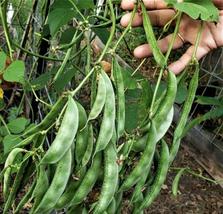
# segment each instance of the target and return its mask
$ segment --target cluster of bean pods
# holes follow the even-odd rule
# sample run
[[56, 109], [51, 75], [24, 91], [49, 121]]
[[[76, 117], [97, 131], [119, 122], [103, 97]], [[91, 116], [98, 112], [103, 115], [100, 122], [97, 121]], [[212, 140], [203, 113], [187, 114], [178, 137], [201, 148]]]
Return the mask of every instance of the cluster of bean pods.
[[[171, 125], [173, 118], [173, 107], [177, 91], [177, 80], [174, 74], [168, 70], [166, 89], [153, 112], [149, 112], [144, 124], [137, 131], [141, 134], [136, 138], [126, 139], [125, 130], [125, 87], [121, 67], [113, 56], [112, 63], [112, 72], [110, 76], [102, 69], [95, 69], [97, 85], [96, 95], [92, 103], [91, 111], [87, 112], [83, 106], [68, 93], [61, 96], [41, 123], [25, 131], [22, 136], [24, 140], [11, 151], [6, 160], [4, 169], [0, 174], [0, 178], [3, 182], [4, 207], [3, 214], [9, 213], [12, 209], [14, 214], [21, 213], [28, 203], [32, 205], [28, 213], [35, 214], [47, 214], [55, 210], [70, 213], [114, 214], [121, 213], [124, 192], [128, 191], [131, 199], [132, 213], [141, 213], [152, 204], [158, 195], [165, 181], [169, 167], [176, 155], [189, 112], [195, 95], [198, 78], [198, 69], [196, 69], [189, 88], [188, 98], [183, 109], [183, 113], [174, 135], [173, 144], [169, 147], [163, 138]], [[159, 50], [147, 15], [143, 15], [145, 32], [153, 50], [155, 59], [160, 67], [164, 66], [165, 58]], [[47, 133], [53, 126], [56, 133], [53, 142], [46, 146]], [[26, 188], [27, 191], [20, 201], [16, 200], [20, 190]]]

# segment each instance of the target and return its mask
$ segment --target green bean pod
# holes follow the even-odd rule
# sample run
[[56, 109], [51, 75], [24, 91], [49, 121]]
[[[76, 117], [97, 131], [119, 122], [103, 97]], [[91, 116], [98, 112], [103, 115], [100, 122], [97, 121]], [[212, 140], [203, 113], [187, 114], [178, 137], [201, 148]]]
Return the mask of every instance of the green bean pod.
[[189, 85], [188, 94], [183, 107], [182, 114], [180, 118], [177, 126], [174, 132], [173, 141], [170, 151], [170, 164], [172, 163], [179, 149], [180, 143], [184, 129], [186, 125], [191, 108], [195, 97], [197, 88], [198, 88], [199, 72], [199, 64], [196, 64], [195, 71]]
[[166, 179], [167, 174], [169, 167], [169, 150], [168, 146], [165, 141], [162, 141], [162, 149], [160, 159], [160, 161], [157, 174], [155, 178], [155, 180], [151, 187], [149, 187], [149, 191], [148, 192], [145, 196], [144, 199], [138, 209], [138, 211], [141, 211], [146, 208], [149, 207], [156, 198], [160, 192], [161, 189]]
[[150, 169], [155, 151], [157, 140], [156, 142], [157, 136], [156, 138], [157, 134], [156, 131], [155, 126], [152, 121], [151, 126], [148, 135], [147, 144], [145, 149], [137, 165], [136, 166], [130, 173], [124, 181], [119, 190], [120, 191], [124, 191], [129, 189], [130, 188], [140, 180], [141, 176], [145, 170], [147, 170], [146, 171]]
[[92, 108], [89, 114], [88, 121], [92, 120], [97, 118], [102, 111], [103, 108], [105, 104], [106, 98], [106, 83], [102, 75], [103, 74], [99, 74], [98, 86], [97, 90], [97, 94]]
[[11, 189], [7, 198], [7, 200], [4, 206], [3, 214], [9, 213], [8, 212], [9, 210], [12, 205], [13, 202], [15, 198], [18, 191], [20, 185], [22, 181], [23, 175], [23, 174], [28, 163], [28, 161], [24, 155], [25, 160], [26, 161], [22, 162], [21, 166], [19, 168], [14, 181]]
[[104, 113], [98, 138], [96, 143], [95, 154], [100, 151], [104, 150], [110, 141], [113, 135], [113, 133], [115, 126], [115, 117], [116, 113], [115, 104], [115, 96], [112, 84], [110, 79], [105, 72], [102, 72], [102, 75], [106, 85], [106, 99], [105, 104]]
[[84, 177], [86, 173], [86, 171], [85, 167], [82, 167], [80, 171], [79, 170], [79, 175], [75, 176], [79, 178], [74, 180], [72, 177], [68, 184], [65, 191], [57, 202], [54, 208], [58, 210], [61, 209], [66, 208], [64, 207], [69, 207], [69, 205], [73, 197], [73, 196], [77, 189], [80, 185], [83, 180]]
[[109, 206], [106, 211], [107, 213], [108, 214], [116, 214], [116, 202], [115, 198], [113, 198]]
[[5, 162], [4, 168], [6, 169], [4, 175], [3, 188], [3, 192], [4, 200], [7, 200], [7, 198], [9, 194], [10, 190], [9, 187], [10, 189], [11, 173], [11, 164], [12, 166], [18, 154], [22, 153], [23, 152], [28, 152], [25, 150], [20, 148], [16, 148], [12, 150], [9, 154]]
[[156, 113], [152, 119], [154, 121], [156, 129], [157, 129], [157, 141], [159, 141], [164, 135], [170, 126], [173, 119], [173, 106], [174, 104], [177, 91], [177, 82], [175, 74], [169, 70], [168, 75], [167, 88], [166, 93], [159, 106], [156, 112]]
[[34, 203], [30, 212], [30, 214], [33, 214], [34, 212], [34, 211], [40, 203], [49, 186], [49, 181], [46, 170], [45, 171], [45, 166], [41, 165], [39, 166], [37, 182], [32, 194], [32, 197], [30, 198], [34, 198]]
[[124, 82], [121, 68], [117, 61], [113, 57], [112, 66], [112, 73], [114, 77], [117, 94], [117, 138], [119, 139], [123, 134], [125, 130], [125, 95]]
[[20, 213], [21, 210], [24, 206], [30, 199], [34, 189], [36, 185], [36, 180], [34, 180], [34, 181], [30, 187], [29, 188], [29, 189], [23, 197], [17, 206], [15, 212], [14, 210], [14, 214], [16, 214]]
[[130, 201], [133, 203], [134, 203], [138, 202], [141, 198], [142, 190], [145, 185], [147, 178], [149, 174], [149, 171], [145, 172], [144, 173], [142, 176], [142, 177], [136, 185]]
[[94, 158], [92, 165], [84, 177], [80, 185], [74, 194], [72, 199], [69, 205], [71, 206], [75, 205], [80, 204], [92, 189], [94, 185], [98, 178], [99, 173], [101, 164], [101, 153], [97, 153]]
[[178, 188], [180, 179], [183, 174], [186, 170], [188, 168], [182, 168], [182, 170], [181, 168], [175, 177], [172, 184], [172, 192], [175, 197], [177, 196], [178, 192]]
[[152, 25], [149, 17], [145, 6], [143, 2], [140, 3], [142, 11], [143, 25], [145, 32], [148, 43], [149, 43], [153, 53], [154, 58], [157, 63], [160, 67], [162, 67], [166, 66], [166, 62], [165, 58], [160, 49], [157, 43], [157, 42], [156, 38], [154, 34], [153, 27]]
[[88, 144], [89, 128], [88, 124], [86, 127], [85, 125], [85, 128], [77, 132], [75, 147], [75, 159], [77, 163], [78, 166], [80, 167], [81, 162], [86, 151]]
[[41, 164], [53, 164], [59, 161], [69, 149], [70, 149], [76, 135], [77, 130], [78, 128], [78, 124], [79, 118], [77, 105], [75, 101], [74, 101], [72, 97], [69, 97], [69, 98], [66, 110], [60, 127], [56, 137], [54, 141], [47, 152], [46, 153], [41, 161]]
[[91, 124], [89, 127], [88, 138], [87, 143], [88, 141], [87, 147], [82, 159], [82, 164], [81, 162], [82, 167], [86, 166], [90, 160], [92, 155], [94, 143], [94, 137], [93, 128]]
[[54, 105], [51, 110], [41, 122], [41, 123], [34, 127], [28, 130], [21, 136], [26, 137], [27, 137], [34, 134], [46, 129], [51, 126], [56, 119], [56, 118], [63, 108], [65, 104], [67, 101], [67, 96], [61, 96], [58, 100]]
[[104, 179], [99, 200], [96, 207], [95, 208], [93, 213], [95, 214], [99, 214], [103, 213], [107, 209], [113, 198], [115, 194], [118, 183], [118, 165], [116, 161], [117, 161], [117, 153], [115, 148], [112, 142], [110, 142], [104, 151]]
[[34, 212], [35, 214], [40, 213], [40, 214], [52, 211], [57, 202], [63, 193], [66, 187], [71, 173], [72, 157], [71, 150], [69, 149], [58, 163], [56, 169], [53, 179], [47, 191], [43, 197], [40, 203]]
[[76, 102], [78, 108], [79, 116], [79, 121], [78, 130], [82, 130], [85, 126], [87, 121], [87, 116], [86, 112], [84, 108], [80, 103]]
[[145, 150], [143, 149], [145, 149], [148, 137], [148, 133], [147, 133], [141, 137], [134, 142], [132, 146], [132, 150], [135, 152], [141, 152]]

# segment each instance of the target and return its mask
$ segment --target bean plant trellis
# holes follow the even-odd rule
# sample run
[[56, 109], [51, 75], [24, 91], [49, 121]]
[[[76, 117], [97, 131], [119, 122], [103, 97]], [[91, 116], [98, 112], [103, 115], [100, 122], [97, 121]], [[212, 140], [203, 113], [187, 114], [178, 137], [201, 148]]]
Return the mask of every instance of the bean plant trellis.
[[[134, 213], [141, 213], [152, 204], [158, 195], [165, 180], [169, 169], [178, 151], [198, 85], [199, 71], [199, 64], [195, 57], [202, 30], [202, 24], [199, 30], [192, 60], [182, 75], [176, 77], [167, 67], [174, 42], [178, 33], [180, 21], [184, 13], [197, 20], [217, 22], [218, 18], [218, 11], [210, 0], [177, 2], [173, 0], [166, 0], [170, 8], [174, 8], [176, 12], [173, 38], [165, 55], [160, 50], [157, 44], [157, 40], [143, 1], [137, 1], [128, 28], [122, 29], [119, 25], [120, 1], [66, 0], [22, 0], [18, 1], [1, 0], [0, 14], [2, 42], [0, 56], [0, 105], [1, 113], [0, 118], [1, 164], [5, 165], [1, 169], [0, 178], [2, 182], [4, 203], [2, 213], [21, 213], [27, 203], [32, 204], [29, 213], [50, 213], [55, 210], [70, 213], [120, 213], [125, 192], [131, 190], [129, 196]], [[138, 8], [141, 10], [146, 38], [151, 46], [159, 75], [155, 87], [151, 87], [148, 80], [136, 72], [127, 70], [118, 62], [116, 52], [122, 40], [131, 30], [131, 23]], [[180, 118], [173, 134], [172, 142], [168, 145], [164, 137], [172, 124], [177, 87], [186, 78], [188, 83], [188, 91]], [[101, 39], [105, 44], [104, 50], [99, 50], [93, 45], [96, 37]], [[159, 94], [162, 78], [165, 83], [165, 89]], [[138, 108], [138, 115], [132, 118], [136, 104]], [[25, 187], [26, 191], [22, 198], [17, 199]], [[164, 28], [169, 29], [171, 22]], [[193, 10], [193, 6], [201, 10]], [[158, 159], [158, 167], [154, 162]]]

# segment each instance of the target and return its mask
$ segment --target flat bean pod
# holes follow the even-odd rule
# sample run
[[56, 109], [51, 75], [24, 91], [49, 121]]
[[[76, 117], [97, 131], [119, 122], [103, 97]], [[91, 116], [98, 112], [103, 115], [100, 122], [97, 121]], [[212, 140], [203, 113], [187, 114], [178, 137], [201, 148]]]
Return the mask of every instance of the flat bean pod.
[[170, 164], [172, 163], [179, 149], [180, 143], [184, 129], [186, 125], [191, 108], [196, 94], [197, 86], [198, 88], [199, 70], [199, 64], [196, 64], [195, 71], [189, 85], [188, 94], [183, 107], [182, 114], [179, 120], [179, 122], [174, 132], [173, 141], [170, 151]]
[[16, 214], [20, 213], [21, 210], [30, 199], [34, 189], [36, 185], [36, 180], [34, 180], [32, 184], [29, 188], [29, 189], [23, 197], [17, 206], [15, 212], [14, 210], [14, 214]]
[[64, 207], [69, 207], [69, 205], [71, 201], [73, 198], [73, 196], [77, 189], [80, 185], [84, 177], [85, 177], [86, 171], [85, 167], [82, 167], [79, 173], [76, 177], [78, 177], [79, 178], [74, 180], [72, 177], [68, 184], [65, 191], [57, 202], [54, 208], [58, 210], [61, 209], [66, 208]]
[[104, 150], [110, 141], [113, 135], [113, 133], [115, 126], [115, 116], [116, 112], [115, 103], [115, 96], [112, 84], [110, 79], [105, 72], [102, 72], [102, 75], [106, 85], [106, 100], [105, 104], [104, 113], [98, 138], [96, 144], [95, 153], [100, 152], [98, 151]]
[[145, 149], [137, 165], [136, 166], [130, 173], [124, 181], [122, 185], [121, 186], [119, 191], [124, 191], [129, 189], [130, 188], [140, 180], [141, 176], [145, 170], [149, 170], [150, 169], [154, 154], [156, 146], [157, 140], [156, 142], [157, 136], [156, 138], [157, 134], [156, 131], [155, 126], [152, 121], [151, 126], [148, 135], [147, 144]]
[[114, 77], [117, 94], [117, 138], [119, 139], [123, 134], [125, 130], [125, 95], [124, 82], [121, 68], [117, 61], [113, 57], [112, 66], [112, 72]]
[[71, 150], [69, 149], [58, 163], [56, 169], [53, 179], [47, 191], [43, 197], [40, 203], [34, 212], [35, 214], [39, 213], [41, 214], [47, 212], [52, 211], [55, 205], [63, 193], [66, 187], [71, 173], [72, 157]]
[[58, 100], [54, 105], [51, 110], [41, 122], [41, 123], [34, 127], [26, 131], [23, 135], [23, 137], [27, 137], [34, 134], [39, 132], [40, 131], [47, 129], [56, 119], [56, 118], [63, 108], [65, 104], [67, 101], [67, 97], [65, 96], [61, 96]]
[[148, 43], [149, 43], [153, 53], [155, 60], [160, 67], [162, 67], [166, 66], [166, 62], [165, 58], [160, 49], [157, 43], [157, 41], [155, 37], [152, 25], [149, 17], [145, 6], [143, 2], [140, 3], [142, 11], [143, 25], [145, 32]]
[[160, 159], [160, 161], [157, 174], [155, 178], [155, 180], [151, 187], [149, 187], [149, 191], [148, 192], [145, 196], [144, 199], [139, 207], [138, 211], [137, 213], [148, 207], [149, 207], [159, 194], [163, 184], [164, 184], [169, 167], [169, 150], [168, 146], [165, 141], [162, 141], [162, 149]]
[[102, 111], [103, 108], [105, 104], [106, 96], [106, 84], [104, 79], [102, 75], [103, 74], [99, 74], [98, 86], [97, 90], [97, 94], [92, 108], [89, 114], [88, 121], [92, 120], [97, 118]]
[[9, 194], [10, 181], [12, 180], [10, 178], [11, 174], [11, 170], [12, 170], [10, 166], [13, 165], [13, 164], [16, 159], [17, 155], [23, 152], [26, 152], [26, 150], [20, 148], [16, 148], [12, 150], [9, 154], [5, 162], [4, 168], [6, 169], [4, 174], [3, 189], [3, 195], [5, 200], [6, 200]]
[[76, 205], [82, 202], [84, 199], [92, 189], [94, 185], [98, 178], [99, 173], [101, 164], [101, 153], [99, 153], [95, 155], [92, 165], [88, 171], [87, 172], [82, 181], [80, 185], [74, 194], [72, 199], [70, 203], [71, 206]]
[[4, 214], [8, 213], [9, 209], [10, 209], [15, 198], [18, 191], [20, 185], [22, 181], [23, 175], [23, 174], [28, 163], [28, 161], [24, 155], [24, 162], [22, 162], [21, 166], [19, 168], [14, 181], [11, 189], [7, 198], [7, 200], [4, 207], [3, 214]]
[[117, 153], [115, 148], [112, 142], [110, 142], [104, 151], [104, 179], [99, 200], [96, 207], [95, 208], [93, 213], [95, 214], [99, 214], [103, 213], [107, 209], [113, 198], [115, 194], [118, 183], [118, 165], [116, 161], [117, 161]]
[[32, 197], [30, 198], [34, 198], [34, 203], [30, 212], [30, 214], [33, 214], [34, 211], [40, 203], [49, 186], [49, 181], [46, 170], [45, 171], [45, 166], [41, 165], [39, 166], [37, 182], [32, 194]]
[[91, 124], [89, 127], [88, 138], [87, 143], [88, 141], [87, 147], [82, 159], [82, 167], [87, 165], [91, 158], [93, 150], [94, 142], [94, 137], [93, 128]]
[[69, 98], [66, 110], [60, 127], [56, 137], [54, 141], [47, 152], [46, 153], [41, 161], [41, 164], [53, 164], [59, 161], [69, 149], [70, 149], [76, 135], [76, 134], [78, 127], [78, 123], [79, 119], [78, 110], [76, 103], [71, 96]]
[[155, 124], [155, 126], [157, 130], [157, 141], [159, 141], [164, 135], [168, 129], [171, 124], [173, 117], [173, 106], [174, 104], [177, 91], [177, 82], [175, 74], [173, 72], [169, 71], [168, 74], [167, 89], [166, 93], [159, 106], [153, 118], [152, 118]]
[[86, 151], [88, 144], [89, 128], [88, 124], [86, 127], [85, 125], [85, 128], [81, 130], [77, 133], [75, 147], [75, 158], [78, 166], [80, 167], [81, 162]]

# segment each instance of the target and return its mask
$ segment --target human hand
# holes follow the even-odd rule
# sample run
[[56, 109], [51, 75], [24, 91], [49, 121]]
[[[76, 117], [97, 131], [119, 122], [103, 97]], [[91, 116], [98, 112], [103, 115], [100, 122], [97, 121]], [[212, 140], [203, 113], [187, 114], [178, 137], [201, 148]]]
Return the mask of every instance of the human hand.
[[[183, 55], [175, 62], [169, 65], [169, 69], [176, 74], [180, 73], [188, 64], [191, 60], [194, 51], [196, 38], [202, 21], [194, 20], [187, 15], [183, 15], [180, 25], [179, 29], [179, 33], [177, 37], [173, 46], [173, 50], [182, 47], [184, 43], [190, 43], [191, 45]], [[219, 12], [220, 16], [219, 21], [217, 24], [209, 22], [205, 22], [204, 24], [200, 42], [196, 54], [196, 58], [199, 60], [213, 49], [223, 46], [223, 0], [213, 0], [214, 4], [219, 8]], [[156, 26], [163, 26], [171, 20], [176, 13], [173, 9], [169, 9], [163, 0], [143, 0], [145, 5], [149, 11], [148, 11], [152, 24]], [[145, 44], [138, 47], [134, 50], [134, 56], [137, 58], [144, 58], [152, 55], [152, 50], [148, 44]], [[162, 52], [166, 52], [173, 36], [173, 34], [171, 34], [157, 42]], [[133, 10], [134, 6], [134, 0], [122, 0], [121, 7], [125, 10]], [[142, 25], [142, 17], [138, 12], [133, 19], [132, 26], [134, 27]], [[121, 22], [121, 26], [126, 27], [129, 22], [131, 17], [131, 13], [127, 13], [122, 17]]]

